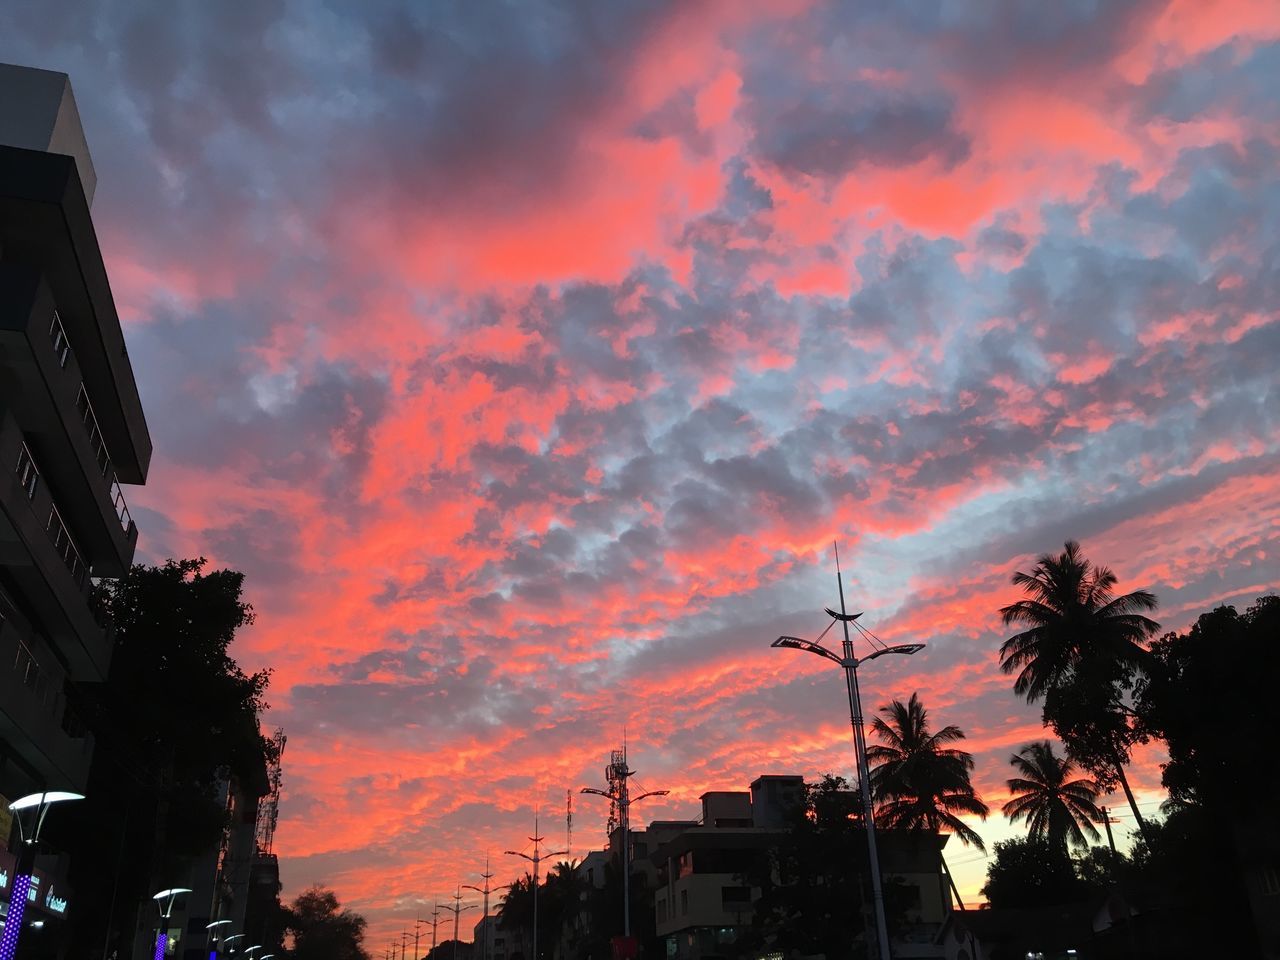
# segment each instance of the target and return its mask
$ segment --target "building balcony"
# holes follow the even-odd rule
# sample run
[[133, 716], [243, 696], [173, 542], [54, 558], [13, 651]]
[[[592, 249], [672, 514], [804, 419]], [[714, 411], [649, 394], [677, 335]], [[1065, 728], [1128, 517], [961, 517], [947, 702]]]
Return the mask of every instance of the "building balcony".
[[16, 752], [20, 761], [34, 774], [33, 779], [48, 789], [84, 790], [93, 747], [92, 739], [66, 701], [61, 675], [42, 665], [26, 641], [26, 631], [15, 613], [0, 595], [0, 735]]
[[111, 640], [108, 630], [95, 617], [88, 600], [92, 570], [72, 529], [66, 524], [66, 505], [54, 499], [40, 462], [35, 458], [11, 412], [0, 409], [0, 562], [46, 634], [63, 655], [73, 680], [95, 682], [105, 679], [110, 660]]
[[138, 536], [98, 417], [97, 400], [81, 373], [76, 342], [68, 335], [47, 284], [36, 272], [16, 264], [0, 263], [0, 369], [7, 375], [0, 391], [0, 411], [8, 408], [22, 428], [24, 440], [41, 467], [44, 483], [54, 491], [62, 521], [86, 552], [83, 558], [92, 567], [92, 576], [117, 577], [129, 570]]

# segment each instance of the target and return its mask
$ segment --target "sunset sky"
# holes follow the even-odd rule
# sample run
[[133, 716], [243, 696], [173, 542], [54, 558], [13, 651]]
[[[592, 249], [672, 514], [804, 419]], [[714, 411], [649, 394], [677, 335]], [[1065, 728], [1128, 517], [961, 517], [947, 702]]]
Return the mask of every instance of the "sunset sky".
[[[840, 541], [850, 603], [886, 641], [928, 643], [917, 657], [879, 659], [863, 676], [867, 708], [918, 691], [936, 719], [967, 731], [981, 794], [998, 809], [1012, 751], [1041, 735], [1038, 710], [1017, 700], [997, 666], [998, 608], [1017, 597], [1008, 577], [1073, 536], [1129, 589], [1155, 590], [1169, 630], [1223, 601], [1242, 607], [1280, 582], [1280, 96], [1280, 8], [1274, 0], [984, 3], [631, 2], [21, 2], [6, 7], [0, 60], [69, 72], [98, 174], [94, 214], [156, 448], [148, 486], [127, 491], [145, 562], [197, 555], [244, 571], [258, 620], [232, 651], [246, 669], [274, 668], [268, 723], [289, 733], [278, 847], [288, 897], [319, 880], [368, 917], [374, 954], [434, 899], [477, 879], [488, 850], [506, 883], [541, 803], [546, 835], [563, 842], [565, 789], [602, 785], [602, 767], [626, 731], [641, 785], [673, 792], [644, 805], [645, 818], [694, 817], [704, 790], [742, 788], [759, 773], [852, 774], [843, 680], [820, 659], [768, 648], [779, 632], [816, 637], [836, 599], [831, 541]], [[574, 855], [604, 843], [604, 805], [575, 795]], [[1158, 752], [1147, 748], [1133, 774], [1148, 812], [1160, 803]], [[967, 895], [980, 887], [987, 860], [956, 845], [948, 851]], [[1013, 833], [998, 813], [979, 829], [991, 840]]]

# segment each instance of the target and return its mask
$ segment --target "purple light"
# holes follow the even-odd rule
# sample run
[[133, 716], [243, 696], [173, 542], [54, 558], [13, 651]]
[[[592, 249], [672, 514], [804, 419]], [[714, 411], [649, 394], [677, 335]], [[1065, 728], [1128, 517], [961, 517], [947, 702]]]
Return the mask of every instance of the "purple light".
[[17, 942], [19, 937], [31, 882], [30, 874], [15, 875], [10, 892], [9, 911], [0, 940], [0, 960], [14, 960]]
[[154, 952], [154, 960], [164, 960], [166, 952], [167, 942], [167, 931], [162, 928], [157, 934]]

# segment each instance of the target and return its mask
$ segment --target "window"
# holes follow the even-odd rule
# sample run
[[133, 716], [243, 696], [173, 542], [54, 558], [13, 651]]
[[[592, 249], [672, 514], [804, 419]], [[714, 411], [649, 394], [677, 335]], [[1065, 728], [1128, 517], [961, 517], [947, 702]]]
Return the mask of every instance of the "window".
[[681, 916], [688, 916], [688, 889], [684, 890], [681, 890], [680, 894], [681, 906]]
[[656, 901], [656, 919], [659, 924], [666, 922], [668, 913], [667, 904], [667, 900], [664, 898]]
[[751, 888], [747, 886], [723, 886], [721, 890], [722, 909], [729, 912], [749, 910], [751, 906]]

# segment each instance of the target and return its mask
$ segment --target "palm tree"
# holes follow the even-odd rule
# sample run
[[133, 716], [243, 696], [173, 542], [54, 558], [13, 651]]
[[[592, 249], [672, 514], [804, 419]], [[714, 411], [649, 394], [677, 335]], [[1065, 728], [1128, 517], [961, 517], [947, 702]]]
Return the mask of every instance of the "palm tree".
[[1106, 659], [1130, 674], [1142, 668], [1148, 655], [1143, 642], [1159, 629], [1159, 625], [1136, 611], [1156, 609], [1158, 602], [1153, 594], [1143, 590], [1115, 597], [1116, 576], [1109, 568], [1093, 565], [1082, 553], [1078, 541], [1066, 541], [1061, 555], [1042, 554], [1030, 574], [1016, 571], [1011, 582], [1030, 596], [1000, 609], [1004, 625], [1025, 624], [1028, 629], [1007, 639], [1000, 648], [1001, 668], [1007, 674], [1018, 673], [1013, 690], [1033, 703], [1068, 678], [1083, 661]]
[[1101, 791], [1096, 782], [1087, 778], [1070, 779], [1077, 769], [1069, 758], [1056, 756], [1051, 741], [1045, 740], [1026, 745], [1009, 760], [1019, 775], [1006, 781], [1014, 797], [1003, 806], [1003, 813], [1013, 821], [1026, 820], [1030, 836], [1065, 848], [1068, 843], [1082, 849], [1100, 837], [1093, 823], [1102, 822], [1105, 816], [1096, 803]]
[[[906, 705], [897, 699], [879, 709], [882, 715], [873, 719], [872, 729], [881, 742], [867, 749], [868, 762], [875, 764], [870, 771], [870, 784], [877, 806], [875, 814], [877, 822], [890, 829], [923, 830], [936, 833], [947, 829], [965, 843], [985, 852], [983, 839], [957, 816], [963, 812], [986, 819], [988, 808], [976, 794], [969, 777], [974, 765], [971, 754], [947, 745], [965, 739], [964, 733], [953, 724], [930, 733], [927, 712], [915, 692]], [[958, 904], [963, 904], [939, 847], [940, 862], [949, 879]]]
[[[1123, 788], [1141, 830], [1147, 830], [1123, 770], [1128, 758], [1129, 711], [1121, 701], [1121, 695], [1131, 684], [1135, 674], [1144, 672], [1149, 655], [1144, 642], [1159, 630], [1159, 624], [1140, 613], [1156, 609], [1158, 599], [1147, 590], [1115, 595], [1116, 576], [1110, 569], [1090, 563], [1076, 541], [1066, 541], [1061, 555], [1042, 554], [1030, 574], [1016, 571], [1012, 579], [1028, 596], [999, 610], [1005, 625], [1021, 624], [1028, 628], [1006, 640], [1000, 648], [1001, 668], [1007, 674], [1017, 674], [1013, 690], [1031, 702], [1046, 698], [1045, 719], [1053, 725], [1074, 755], [1100, 758], [1089, 762], [1096, 775], [1111, 769]], [[1087, 717], [1080, 717], [1082, 704]]]

